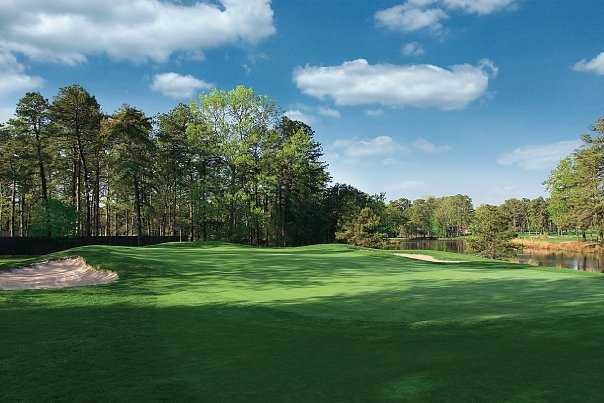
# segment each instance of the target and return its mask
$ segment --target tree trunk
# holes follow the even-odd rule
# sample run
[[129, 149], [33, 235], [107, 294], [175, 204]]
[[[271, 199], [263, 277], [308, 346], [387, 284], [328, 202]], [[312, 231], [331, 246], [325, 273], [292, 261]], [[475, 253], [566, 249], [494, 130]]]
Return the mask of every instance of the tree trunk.
[[14, 179], [12, 183], [11, 204], [10, 229], [10, 237], [15, 237], [16, 233], [16, 182]]
[[289, 205], [288, 201], [289, 189], [286, 189], [283, 196], [284, 196], [282, 214], [282, 229], [283, 245], [281, 246], [287, 246], [288, 237], [287, 230], [287, 225], [288, 215]]
[[78, 128], [76, 130], [77, 147], [79, 158], [81, 162], [81, 166], [83, 170], [84, 186], [86, 205], [86, 219], [84, 227], [86, 236], [91, 236], [91, 207], [90, 192], [91, 194], [89, 172], [85, 156], [81, 139], [81, 135]]
[[126, 212], [126, 230], [125, 232], [126, 236], [130, 236], [131, 235], [130, 228], [130, 219], [129, 210], [127, 207]]
[[76, 204], [77, 220], [78, 234], [82, 237], [83, 231], [82, 232], [81, 208], [81, 172], [80, 161], [78, 157], [75, 167], [76, 169], [75, 177], [76, 176], [75, 190]]
[[101, 216], [100, 207], [100, 192], [101, 194], [100, 185], [100, 177], [101, 173], [100, 160], [100, 155], [97, 155], [95, 180], [94, 189], [94, 235], [100, 235]]
[[203, 189], [202, 198], [203, 196], [202, 205], [201, 219], [202, 227], [202, 240], [205, 241], [207, 240], [207, 187], [206, 189], [207, 183], [207, 165], [209, 161], [205, 160], [202, 166], [202, 172], [201, 177]]
[[135, 200], [135, 204], [137, 219], [137, 242], [138, 246], [142, 246], [142, 231], [143, 225], [142, 227], [141, 206], [141, 199], [139, 179], [135, 177], [134, 184]]
[[19, 235], [20, 237], [24, 237], [25, 233], [25, 191], [22, 189], [21, 191], [19, 203], [20, 212], [19, 217]]
[[[4, 214], [3, 216], [4, 210], [4, 203], [0, 201], [0, 236], [3, 236], [3, 222]], [[2, 200], [3, 191], [2, 182], [0, 182], [0, 200]]]
[[105, 232], [105, 236], [111, 236], [111, 220], [110, 211], [109, 198], [108, 193], [105, 201], [106, 207], [106, 215]]
[[230, 189], [229, 189], [231, 197], [229, 205], [229, 230], [228, 237], [230, 241], [234, 240], [234, 233], [236, 224], [235, 211], [235, 196], [236, 180], [236, 176], [235, 169], [231, 167]]
[[191, 194], [189, 202], [189, 223], [190, 227], [188, 239], [190, 242], [194, 240], [194, 231], [193, 214], [193, 210], [192, 191]]
[[42, 156], [42, 149], [39, 131], [37, 129], [35, 133], [36, 141], [36, 146], [38, 163], [39, 173], [41, 184], [41, 188], [43, 200], [47, 203], [48, 201], [48, 195], [46, 175], [44, 163]]

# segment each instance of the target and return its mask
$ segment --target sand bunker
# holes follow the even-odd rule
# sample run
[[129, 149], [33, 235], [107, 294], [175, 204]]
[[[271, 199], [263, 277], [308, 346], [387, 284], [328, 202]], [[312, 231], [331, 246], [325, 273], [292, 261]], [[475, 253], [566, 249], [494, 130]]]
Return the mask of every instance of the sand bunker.
[[450, 261], [440, 260], [428, 255], [416, 254], [409, 254], [397, 253], [396, 256], [404, 257], [406, 258], [423, 261], [435, 263], [449, 263], [454, 264], [465, 263], [462, 261]]
[[0, 271], [0, 290], [48, 289], [87, 286], [111, 283], [119, 278], [116, 272], [95, 269], [87, 264], [83, 258], [79, 257], [72, 257], [64, 259], [52, 261], [40, 262], [24, 268]]

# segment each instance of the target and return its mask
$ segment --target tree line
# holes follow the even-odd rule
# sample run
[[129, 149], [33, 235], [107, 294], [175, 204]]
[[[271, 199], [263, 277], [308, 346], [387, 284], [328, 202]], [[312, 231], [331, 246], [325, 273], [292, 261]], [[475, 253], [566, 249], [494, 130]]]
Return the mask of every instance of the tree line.
[[364, 208], [359, 215], [344, 223], [337, 236], [341, 240], [361, 246], [376, 247], [384, 246], [386, 238], [399, 237], [451, 237], [468, 235], [470, 249], [487, 257], [501, 257], [514, 253], [517, 248], [510, 241], [520, 233], [547, 234], [551, 233], [580, 235], [585, 241], [589, 232], [595, 232], [600, 243], [604, 242], [604, 118], [598, 120], [592, 127], [592, 133], [583, 135], [583, 145], [559, 163], [544, 183], [549, 192], [549, 198], [540, 197], [533, 199], [509, 199], [500, 205], [482, 205], [475, 210], [470, 197], [461, 195], [438, 198], [431, 197], [413, 201], [403, 198], [372, 208]]
[[182, 234], [185, 239], [196, 240], [220, 239], [257, 245], [298, 245], [342, 241], [358, 244], [376, 244], [387, 238], [460, 237], [476, 231], [477, 221], [490, 219], [501, 232], [585, 232], [595, 229], [604, 240], [604, 118], [593, 126], [594, 134], [582, 136], [585, 144], [572, 155], [561, 161], [546, 182], [550, 198], [511, 199], [498, 206], [482, 206], [475, 210], [471, 198], [465, 195], [423, 198], [414, 201], [404, 198], [387, 202], [384, 194], [370, 195], [346, 184], [332, 184], [321, 146], [310, 126], [284, 117], [279, 108], [271, 99], [242, 86], [227, 91], [216, 89], [202, 95], [190, 105], [178, 104], [168, 112], [150, 116], [130, 105], [124, 105], [112, 114], [105, 113], [95, 97], [81, 86], [72, 85], [60, 89], [51, 102], [36, 92], [28, 93], [18, 101], [14, 117], [0, 126], [0, 236], [162, 236]]
[[334, 241], [336, 231], [347, 208], [347, 200], [370, 199], [367, 195], [348, 185], [330, 185], [330, 176], [322, 159], [322, 149], [309, 125], [283, 117], [275, 103], [251, 89], [241, 86], [229, 91], [212, 90], [190, 105], [179, 104], [168, 112], [151, 117], [131, 105], [124, 105], [112, 114], [105, 113], [94, 96], [81, 86], [73, 85], [60, 89], [51, 102], [35, 91], [19, 99], [14, 117], [0, 126], [0, 232], [5, 236], [49, 236], [183, 235], [189, 239], [221, 239], [258, 245], [296, 245]]

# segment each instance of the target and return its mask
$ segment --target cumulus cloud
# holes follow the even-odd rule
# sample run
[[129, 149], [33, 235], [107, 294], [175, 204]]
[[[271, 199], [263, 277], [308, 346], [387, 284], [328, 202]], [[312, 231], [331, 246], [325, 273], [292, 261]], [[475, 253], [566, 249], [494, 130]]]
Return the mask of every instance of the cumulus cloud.
[[394, 6], [390, 8], [378, 11], [375, 15], [376, 23], [380, 26], [395, 31], [412, 32], [427, 28], [437, 31], [442, 28], [442, 21], [449, 17], [441, 8], [425, 7], [431, 5], [433, 1], [426, 1], [410, 0], [403, 4]]
[[424, 29], [428, 29], [434, 32], [438, 32], [442, 30], [444, 21], [450, 17], [448, 11], [459, 11], [472, 14], [484, 15], [499, 11], [516, 5], [520, 0], [408, 0], [400, 4], [386, 9], [380, 10], [375, 13], [375, 19], [378, 26], [394, 31], [407, 32], [411, 32]]
[[299, 109], [293, 109], [285, 112], [284, 115], [288, 117], [290, 119], [295, 121], [299, 121], [311, 126], [315, 123], [315, 119], [314, 116], [310, 115], [310, 114]]
[[318, 109], [318, 113], [322, 116], [330, 118], [340, 119], [341, 117], [341, 113], [337, 110], [332, 108], [326, 107], [321, 107]]
[[401, 46], [401, 51], [402, 55], [407, 56], [420, 56], [424, 55], [425, 52], [423, 47], [420, 43], [416, 42], [409, 42], [411, 43], [406, 43]]
[[450, 9], [458, 9], [470, 13], [485, 15], [508, 8], [517, 4], [519, 0], [442, 0], [443, 4]]
[[604, 51], [594, 58], [590, 60], [584, 59], [578, 62], [574, 66], [574, 71], [593, 73], [600, 75], [604, 75]]
[[0, 48], [0, 96], [4, 96], [21, 93], [33, 90], [42, 86], [43, 84], [43, 79], [37, 76], [33, 76], [26, 73], [25, 66], [18, 62], [15, 56], [7, 50]]
[[363, 58], [334, 66], [311, 66], [299, 67], [294, 70], [293, 78], [298, 88], [307, 95], [321, 99], [329, 98], [339, 105], [363, 105], [378, 104], [386, 106], [396, 106], [433, 107], [445, 110], [460, 109], [484, 95], [488, 88], [490, 78], [496, 76], [497, 68], [491, 61], [485, 60], [475, 66], [467, 64], [452, 66], [448, 69], [432, 65], [412, 65], [370, 64]]
[[309, 125], [312, 125], [323, 120], [322, 118], [335, 119], [341, 119], [341, 114], [339, 110], [325, 106], [313, 106], [299, 103], [297, 104], [290, 105], [289, 109], [285, 112], [285, 116], [293, 120], [301, 121]]
[[569, 155], [581, 145], [581, 141], [561, 141], [555, 143], [539, 145], [520, 147], [508, 153], [501, 155], [496, 162], [501, 165], [515, 165], [526, 170], [542, 170], [552, 168], [562, 159]]
[[394, 154], [398, 152], [405, 151], [405, 147], [399, 144], [390, 136], [377, 136], [377, 137], [365, 139], [337, 140], [333, 143], [333, 147], [337, 152], [337, 153], [349, 158], [356, 158], [380, 156], [386, 156]]
[[448, 151], [452, 148], [447, 145], [437, 145], [423, 138], [419, 138], [413, 143], [413, 147], [417, 150], [423, 152], [427, 154], [435, 154], [444, 152]]
[[167, 60], [173, 53], [180, 52], [199, 57], [204, 50], [232, 43], [243, 42], [254, 44], [276, 33], [270, 0], [218, 0], [218, 4], [198, 1], [189, 5], [166, 0], [136, 0], [132, 1], [82, 0], [9, 0], [0, 2], [0, 46], [33, 59], [47, 60], [72, 64], [82, 63], [91, 55], [104, 54], [115, 59], [142, 61], [150, 60], [160, 62]]
[[15, 110], [13, 97], [23, 95], [23, 93], [37, 89], [44, 84], [44, 80], [40, 77], [28, 74], [24, 65], [20, 63], [12, 53], [4, 49], [0, 48], [0, 123], [6, 121], [13, 116]]
[[181, 99], [192, 98], [196, 91], [209, 89], [214, 87], [213, 85], [190, 75], [181, 75], [173, 72], [154, 75], [151, 87], [152, 90], [168, 97], [176, 99]]

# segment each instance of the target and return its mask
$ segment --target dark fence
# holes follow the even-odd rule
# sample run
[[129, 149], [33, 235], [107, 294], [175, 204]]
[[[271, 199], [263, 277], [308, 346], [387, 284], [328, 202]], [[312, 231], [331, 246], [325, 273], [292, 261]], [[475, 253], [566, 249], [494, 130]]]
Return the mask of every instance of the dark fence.
[[[138, 238], [134, 236], [118, 236], [106, 237], [103, 236], [99, 237], [58, 238], [29, 238], [31, 237], [0, 238], [0, 255], [41, 255], [68, 249], [79, 246], [96, 245], [133, 246], [138, 246]], [[179, 241], [179, 236], [168, 237], [144, 236], [141, 240], [142, 246], [151, 245], [169, 242], [175, 242]]]

